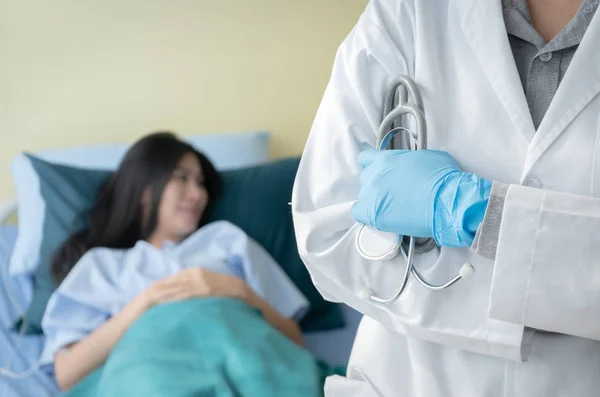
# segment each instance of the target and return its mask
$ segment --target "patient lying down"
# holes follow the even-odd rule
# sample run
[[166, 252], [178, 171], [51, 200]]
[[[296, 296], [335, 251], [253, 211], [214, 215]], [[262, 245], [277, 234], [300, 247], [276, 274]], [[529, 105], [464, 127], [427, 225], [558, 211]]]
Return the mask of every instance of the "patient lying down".
[[[214, 338], [212, 349], [233, 349], [236, 340], [250, 349], [252, 341], [244, 341], [245, 333], [233, 335], [245, 326], [262, 330], [252, 335], [272, 339], [267, 343], [260, 342], [251, 361], [263, 354], [276, 362], [269, 363], [277, 372], [289, 364], [289, 370], [303, 359], [302, 338], [297, 322], [309, 306], [306, 299], [264, 249], [246, 236], [242, 230], [225, 221], [206, 224], [206, 217], [219, 194], [220, 182], [218, 172], [204, 155], [169, 133], [157, 133], [145, 137], [133, 145], [101, 192], [96, 205], [88, 214], [88, 227], [72, 236], [62, 245], [53, 261], [52, 273], [60, 285], [50, 300], [42, 323], [46, 340], [41, 362], [53, 367], [57, 382], [63, 390], [68, 390], [103, 366], [107, 372], [109, 360], [121, 360], [128, 354], [142, 354], [131, 347], [136, 341], [125, 342], [129, 333], [135, 333], [135, 340], [150, 338], [145, 349], [190, 350], [201, 349], [204, 369], [225, 366], [232, 355], [208, 354], [207, 340]], [[166, 376], [165, 369], [144, 371], [147, 361], [135, 369], [138, 377]], [[269, 343], [277, 343], [290, 353], [281, 359], [267, 353]], [[204, 379], [201, 387], [216, 390], [218, 382]], [[197, 356], [192, 354], [182, 362], [191, 367]], [[209, 325], [206, 316], [220, 317]], [[156, 335], [170, 339], [168, 343], [155, 339]], [[215, 321], [221, 321], [222, 332], [215, 328]], [[223, 313], [237, 312], [232, 320]], [[141, 329], [144, 322], [155, 330]], [[119, 348], [120, 358], [110, 356]], [[134, 381], [151, 383], [152, 379], [138, 379]], [[177, 352], [180, 361], [186, 352]], [[207, 364], [207, 357], [212, 357], [214, 362]], [[234, 376], [231, 371], [222, 377]]]

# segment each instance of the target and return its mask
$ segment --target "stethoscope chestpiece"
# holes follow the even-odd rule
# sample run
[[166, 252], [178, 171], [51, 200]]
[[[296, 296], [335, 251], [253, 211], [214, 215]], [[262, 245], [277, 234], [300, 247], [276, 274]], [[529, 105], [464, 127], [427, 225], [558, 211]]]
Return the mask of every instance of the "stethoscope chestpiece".
[[400, 251], [402, 241], [402, 237], [394, 233], [381, 231], [374, 228], [361, 225], [361, 226], [356, 236], [355, 244], [358, 252], [364, 259], [375, 261], [379, 261], [392, 259], [397, 256]]

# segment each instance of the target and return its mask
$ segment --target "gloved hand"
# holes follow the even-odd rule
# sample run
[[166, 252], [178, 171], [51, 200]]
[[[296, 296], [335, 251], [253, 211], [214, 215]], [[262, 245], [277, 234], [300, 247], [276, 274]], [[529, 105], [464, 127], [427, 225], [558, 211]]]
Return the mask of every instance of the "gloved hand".
[[360, 153], [358, 160], [364, 168], [360, 177], [361, 187], [358, 200], [353, 209], [353, 215], [356, 221], [376, 228], [380, 230], [413, 237], [433, 237], [439, 246], [464, 247], [471, 245], [477, 229], [483, 219], [489, 198], [492, 183], [474, 174], [462, 172], [454, 159], [447, 152], [428, 150], [381, 150], [369, 149]]

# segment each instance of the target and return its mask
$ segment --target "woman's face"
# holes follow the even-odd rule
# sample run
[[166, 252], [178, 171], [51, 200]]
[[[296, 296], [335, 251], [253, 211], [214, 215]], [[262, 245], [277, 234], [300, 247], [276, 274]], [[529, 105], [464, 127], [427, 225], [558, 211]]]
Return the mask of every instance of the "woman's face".
[[163, 241], [167, 239], [178, 242], [196, 230], [208, 202], [208, 193], [204, 185], [204, 175], [198, 158], [192, 152], [183, 156], [164, 189], [162, 194], [154, 236]]

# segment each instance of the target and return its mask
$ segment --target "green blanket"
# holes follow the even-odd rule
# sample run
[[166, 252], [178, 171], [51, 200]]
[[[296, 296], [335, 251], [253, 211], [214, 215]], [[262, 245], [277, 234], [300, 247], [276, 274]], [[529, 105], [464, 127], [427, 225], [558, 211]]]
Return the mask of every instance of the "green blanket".
[[133, 324], [111, 353], [104, 366], [95, 371], [64, 395], [70, 397], [88, 396], [93, 397], [192, 397], [277, 396], [301, 397], [322, 396], [324, 377], [330, 374], [344, 372], [331, 369], [314, 359], [308, 351], [298, 346], [273, 328], [263, 319], [259, 311], [238, 300], [218, 298], [204, 298], [162, 305], [150, 309]]

